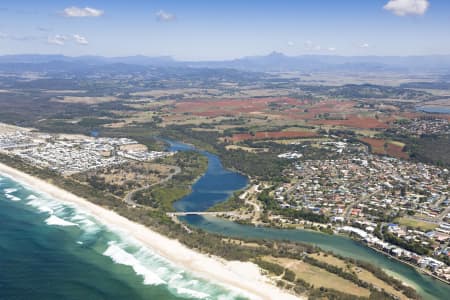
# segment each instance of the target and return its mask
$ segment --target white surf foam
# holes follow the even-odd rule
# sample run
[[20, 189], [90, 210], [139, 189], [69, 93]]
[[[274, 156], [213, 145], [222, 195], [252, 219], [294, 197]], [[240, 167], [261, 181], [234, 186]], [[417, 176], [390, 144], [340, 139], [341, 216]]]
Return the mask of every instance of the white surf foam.
[[172, 282], [178, 280], [183, 279], [183, 276], [180, 274], [176, 274], [174, 275], [170, 278], [170, 282]]
[[132, 267], [136, 274], [140, 275], [144, 277], [144, 284], [149, 285], [156, 285], [165, 284], [166, 282], [160, 278], [154, 273], [147, 268], [135, 257], [131, 254], [127, 252], [116, 244], [115, 242], [110, 242], [109, 246], [103, 254], [110, 257], [115, 263], [125, 265]]
[[181, 287], [177, 287], [179, 288], [176, 288], [178, 294], [185, 296], [194, 297], [200, 299], [204, 299], [209, 297], [209, 294], [208, 294], [190, 289]]
[[101, 225], [100, 225], [89, 219], [86, 215], [78, 213], [72, 217], [71, 221], [78, 224], [85, 234], [90, 235], [98, 233], [102, 228]]
[[6, 188], [5, 190], [4, 188], [4, 193], [7, 194], [13, 193], [19, 190], [15, 188]]
[[37, 198], [35, 199], [30, 201], [26, 204], [36, 208], [41, 212], [46, 212], [52, 214], [53, 214], [54, 211], [53, 210], [46, 202]]
[[28, 202], [27, 201], [27, 205], [34, 207], [37, 209], [41, 212], [46, 212], [50, 214], [55, 214], [53, 213], [57, 212], [60, 214], [64, 214], [64, 209], [68, 207], [68, 206], [62, 203], [55, 200], [48, 199], [44, 197], [38, 197], [31, 195], [32, 200]]
[[[38, 194], [34, 190], [30, 189], [30, 194], [27, 198], [27, 205], [34, 207], [41, 212], [49, 213], [48, 217], [45, 221], [48, 225], [61, 226], [79, 226], [82, 233], [75, 242], [80, 245], [91, 245], [83, 240], [85, 235], [90, 236], [98, 232], [107, 231], [106, 235], [100, 235], [100, 241], [106, 238], [110, 240], [107, 248], [103, 253], [103, 255], [110, 257], [114, 263], [131, 267], [136, 274], [143, 277], [143, 284], [148, 285], [161, 285], [166, 284], [169, 291], [175, 295], [185, 297], [202, 299], [209, 298], [216, 298], [219, 296], [225, 296], [224, 300], [232, 293], [222, 288], [218, 289], [217, 285], [206, 280], [192, 280], [197, 278], [183, 271], [177, 266], [143, 245], [130, 236], [129, 233], [123, 232], [118, 228], [108, 225], [104, 225], [92, 216], [75, 205], [70, 205], [44, 195]], [[9, 193], [15, 192], [9, 188]]]
[[48, 225], [63, 226], [77, 226], [79, 225], [62, 219], [54, 215], [51, 215], [50, 217], [45, 220], [45, 221]]
[[5, 194], [5, 197], [11, 200], [12, 201], [18, 201], [22, 200], [22, 199], [13, 195], [9, 194]]

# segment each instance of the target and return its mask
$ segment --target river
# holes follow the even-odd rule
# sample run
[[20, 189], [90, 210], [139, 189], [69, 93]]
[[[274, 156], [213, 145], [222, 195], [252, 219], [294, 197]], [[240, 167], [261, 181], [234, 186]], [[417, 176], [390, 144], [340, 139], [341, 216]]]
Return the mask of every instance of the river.
[[[184, 222], [207, 231], [233, 237], [281, 240], [287, 240], [313, 244], [325, 250], [329, 250], [337, 254], [369, 262], [378, 266], [390, 274], [413, 286], [424, 299], [448, 299], [450, 294], [450, 286], [424, 274], [420, 273], [415, 269], [405, 264], [401, 263], [371, 249], [358, 242], [346, 237], [335, 235], [329, 235], [313, 231], [267, 228], [244, 225], [218, 218], [194, 215], [181, 218]], [[166, 140], [169, 144], [169, 151], [198, 151], [208, 158], [209, 164], [206, 172], [194, 185], [191, 193], [174, 204], [175, 208], [179, 211], [203, 211], [217, 203], [226, 200], [232, 193], [245, 187], [249, 181], [241, 174], [224, 169], [219, 158], [214, 154], [196, 149], [192, 146], [181, 143]]]

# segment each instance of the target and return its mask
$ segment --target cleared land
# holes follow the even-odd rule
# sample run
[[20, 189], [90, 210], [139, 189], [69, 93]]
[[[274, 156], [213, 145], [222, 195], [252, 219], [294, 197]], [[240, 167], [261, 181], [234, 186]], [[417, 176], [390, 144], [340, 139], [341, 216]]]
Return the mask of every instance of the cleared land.
[[348, 263], [343, 260], [331, 255], [326, 255], [318, 253], [313, 254], [308, 255], [315, 259], [320, 261], [343, 269], [344, 270], [356, 273], [359, 279], [372, 284], [378, 288], [383, 289], [387, 292], [396, 296], [400, 299], [408, 299], [407, 297], [383, 281], [374, 276], [371, 272], [356, 266]]
[[434, 230], [438, 225], [434, 223], [427, 222], [419, 220], [406, 217], [399, 217], [401, 218], [396, 218], [395, 221], [401, 225], [408, 226], [413, 228], [420, 229], [426, 231]]
[[365, 297], [369, 297], [370, 293], [369, 289], [362, 288], [353, 283], [323, 269], [306, 263], [302, 261], [286, 258], [265, 257], [264, 260], [281, 265], [285, 268], [292, 270], [295, 273], [296, 277], [301, 279], [312, 285], [316, 288], [322, 287], [326, 288], [333, 289], [357, 296]]
[[382, 139], [365, 137], [358, 139], [361, 141], [371, 146], [372, 153], [382, 155], [387, 155], [403, 159], [409, 159], [409, 154], [403, 151], [405, 145], [400, 142]]

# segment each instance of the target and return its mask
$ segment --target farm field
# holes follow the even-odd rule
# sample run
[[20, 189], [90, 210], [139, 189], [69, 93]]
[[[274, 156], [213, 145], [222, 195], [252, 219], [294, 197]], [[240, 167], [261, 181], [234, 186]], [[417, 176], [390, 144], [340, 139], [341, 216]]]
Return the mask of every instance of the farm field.
[[404, 159], [408, 159], [409, 157], [408, 153], [403, 152], [404, 144], [399, 142], [382, 139], [365, 137], [363, 138], [359, 138], [359, 140], [371, 146], [372, 153], [382, 155], [387, 155], [398, 158]]
[[233, 142], [238, 142], [246, 140], [252, 140], [273, 139], [296, 138], [306, 138], [317, 137], [318, 135], [317, 133], [309, 131], [282, 131], [270, 132], [264, 131], [262, 132], [257, 132], [253, 134], [247, 133], [233, 134], [230, 140]]

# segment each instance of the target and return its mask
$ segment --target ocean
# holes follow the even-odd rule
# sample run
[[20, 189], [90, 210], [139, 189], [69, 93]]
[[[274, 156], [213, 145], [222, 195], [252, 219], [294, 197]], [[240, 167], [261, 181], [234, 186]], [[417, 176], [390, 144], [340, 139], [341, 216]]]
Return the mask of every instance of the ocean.
[[74, 205], [64, 203], [26, 187], [10, 178], [0, 175], [0, 299], [179, 299], [245, 299], [236, 291], [232, 291], [188, 272], [182, 269], [125, 234], [118, 228], [107, 227], [91, 216]]

